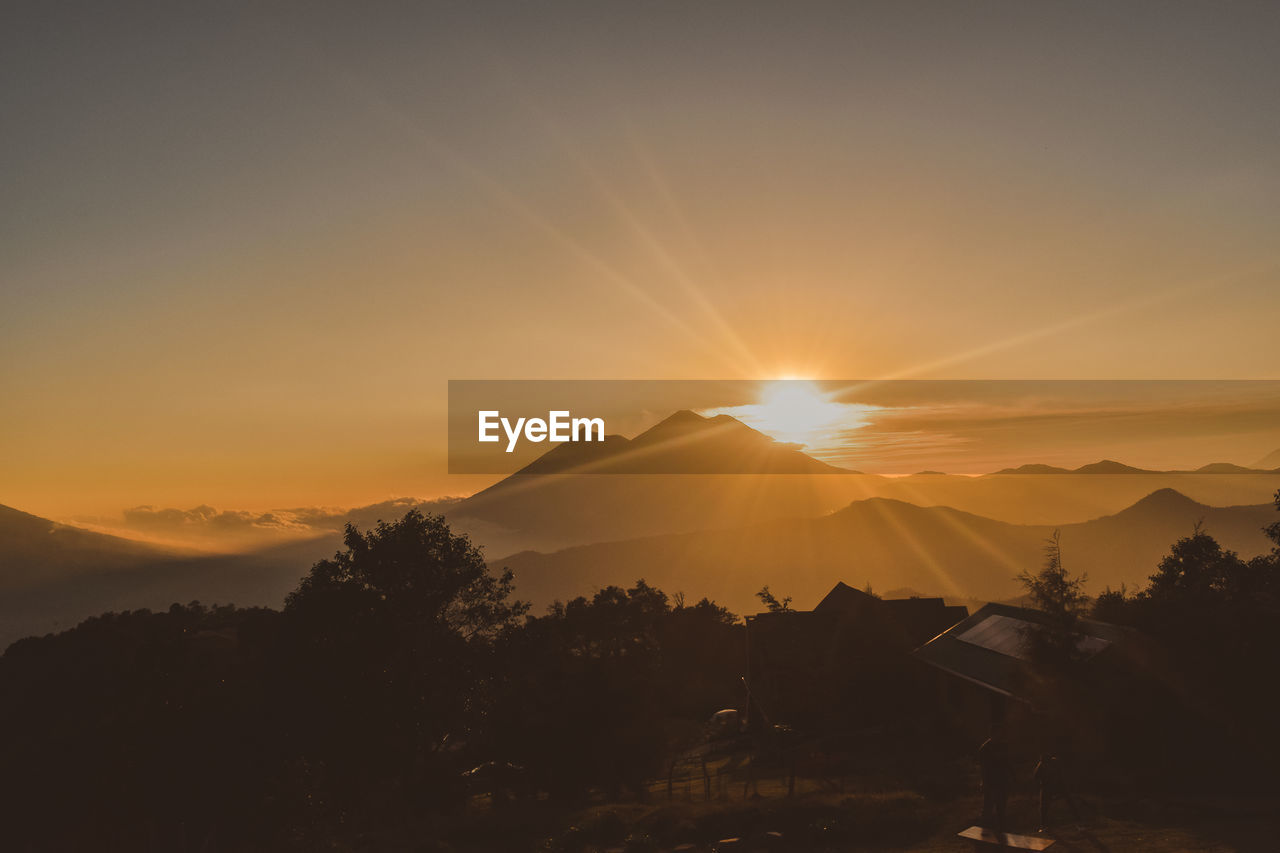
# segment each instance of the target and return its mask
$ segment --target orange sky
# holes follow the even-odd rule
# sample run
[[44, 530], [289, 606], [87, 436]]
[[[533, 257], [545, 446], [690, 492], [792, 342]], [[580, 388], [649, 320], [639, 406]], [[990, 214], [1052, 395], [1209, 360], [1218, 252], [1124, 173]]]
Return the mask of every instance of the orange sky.
[[[449, 378], [755, 378], [776, 376], [958, 378], [1274, 378], [1280, 313], [1280, 127], [1273, 51], [1280, 29], [1276, 8], [1087, 3], [1051, 8], [1018, 3], [731, 8], [635, 7], [332, 9], [301, 15], [228, 5], [197, 16], [172, 8], [138, 21], [87, 2], [75, 15], [38, 8], [6, 13], [0, 43], [6, 201], [0, 216], [0, 502], [56, 518], [141, 504], [234, 506], [353, 505], [395, 496], [468, 492], [483, 482], [445, 475], [445, 387]], [[1268, 452], [1261, 439], [1235, 462]]]

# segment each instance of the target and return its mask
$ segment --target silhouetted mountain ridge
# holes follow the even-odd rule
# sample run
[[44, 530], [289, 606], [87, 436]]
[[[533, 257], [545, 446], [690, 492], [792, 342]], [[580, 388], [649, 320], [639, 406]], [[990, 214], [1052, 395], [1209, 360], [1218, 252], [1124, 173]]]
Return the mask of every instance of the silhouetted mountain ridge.
[[1254, 469], [1267, 469], [1280, 471], [1280, 449], [1276, 449], [1263, 458], [1258, 460], [1250, 467]]
[[[511, 476], [517, 478], [529, 475], [570, 474], [833, 474], [853, 472], [821, 462], [803, 453], [797, 446], [780, 442], [727, 415], [705, 417], [689, 410], [679, 410], [631, 439], [618, 435], [608, 435], [603, 442], [568, 442], [556, 446]], [[503, 489], [506, 479], [485, 490]]]
[[1146, 469], [1141, 469], [1111, 460], [1101, 460], [1101, 461], [1080, 466], [1074, 472], [1080, 474], [1144, 474], [1153, 472]]
[[1160, 470], [1139, 468], [1111, 460], [1102, 460], [1070, 469], [1045, 464], [1033, 463], [1025, 464], [1012, 468], [1002, 469], [985, 476], [1012, 475], [1060, 475], [1065, 474], [1088, 475], [1161, 475], [1184, 474], [1273, 474], [1280, 473], [1280, 468], [1246, 467], [1224, 462], [1210, 463], [1193, 470], [1181, 469]]
[[1206, 510], [1213, 508], [1192, 499], [1174, 489], [1166, 487], [1156, 490], [1122, 511], [1113, 515], [1117, 517], [1158, 514], [1172, 512], [1184, 512]]
[[1061, 531], [1065, 560], [1072, 573], [1088, 573], [1092, 594], [1107, 586], [1141, 588], [1175, 540], [1191, 534], [1199, 522], [1225, 546], [1249, 558], [1270, 548], [1260, 529], [1277, 517], [1272, 504], [1218, 507], [1201, 504], [1172, 489], [1158, 489], [1120, 512], [1071, 525], [1014, 525], [947, 506], [921, 506], [898, 499], [878, 497], [855, 501], [821, 518], [767, 521], [728, 529], [663, 535], [574, 547], [551, 553], [527, 551], [493, 562], [515, 570], [518, 593], [540, 604], [610, 584], [632, 583], [636, 577], [697, 597], [708, 595], [738, 612], [755, 612], [754, 592], [764, 585], [801, 600], [822, 595], [835, 577], [880, 589], [909, 588], [958, 600], [1007, 600], [1018, 595], [1017, 573], [1040, 568], [1045, 540], [1057, 529]]
[[178, 558], [185, 553], [171, 548], [162, 548], [133, 540], [87, 530], [56, 522], [0, 504], [0, 590], [8, 590], [39, 582], [48, 578], [93, 571], [105, 571]]
[[[814, 500], [837, 500], [838, 490], [816, 496], [806, 491], [816, 484], [842, 482], [895, 486], [899, 481], [882, 478], [794, 478], [621, 476], [527, 478], [565, 488], [513, 495], [507, 509], [534, 526], [544, 519], [596, 535], [595, 544], [533, 550], [499, 526], [465, 517], [450, 522], [508, 560], [494, 560], [518, 570], [518, 594], [545, 603], [550, 597], [577, 595], [608, 583], [630, 583], [642, 576], [669, 589], [709, 595], [744, 613], [757, 605], [752, 593], [766, 582], [787, 594], [822, 595], [835, 577], [886, 589], [906, 587], [959, 599], [1007, 600], [1018, 592], [1011, 580], [1021, 569], [1038, 567], [1044, 537], [1060, 526], [1073, 570], [1090, 572], [1095, 593], [1103, 584], [1141, 586], [1169, 545], [1200, 522], [1226, 546], [1247, 555], [1267, 549], [1259, 529], [1276, 519], [1271, 504], [1212, 506], [1170, 488], [1154, 489], [1118, 511], [1073, 524], [1017, 524], [946, 504], [925, 505], [931, 490], [914, 487], [894, 496], [872, 495], [821, 510]], [[341, 546], [338, 532], [233, 556], [193, 556], [63, 525], [3, 506], [0, 512], [0, 644], [114, 609], [157, 608], [192, 600], [278, 606], [313, 562]], [[963, 495], [982, 484], [1038, 483], [1056, 478], [947, 478]], [[405, 506], [396, 502], [359, 513], [363, 525]], [[1012, 497], [1025, 502], [1044, 492], [1017, 490]], [[1186, 481], [1235, 482], [1227, 475]], [[1111, 482], [1108, 478], [1075, 477], [1074, 482]], [[661, 525], [689, 524], [682, 533]], [[630, 529], [631, 535], [598, 536]], [[795, 493], [765, 491], [780, 486]]]

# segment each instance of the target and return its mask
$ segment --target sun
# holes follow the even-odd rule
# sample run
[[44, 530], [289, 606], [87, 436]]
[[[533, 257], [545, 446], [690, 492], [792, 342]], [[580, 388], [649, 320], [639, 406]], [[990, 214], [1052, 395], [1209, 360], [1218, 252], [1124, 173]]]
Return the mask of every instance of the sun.
[[788, 377], [764, 382], [755, 403], [705, 410], [701, 413], [708, 416], [723, 414], [729, 415], [778, 441], [802, 446], [806, 451], [822, 457], [837, 457], [848, 449], [852, 432], [867, 426], [878, 407], [862, 403], [837, 402], [813, 380]]
[[780, 441], [808, 446], [819, 445], [838, 426], [847, 414], [843, 405], [832, 401], [818, 386], [809, 380], [785, 379], [770, 382], [766, 385], [757, 404], [751, 407], [751, 425]]

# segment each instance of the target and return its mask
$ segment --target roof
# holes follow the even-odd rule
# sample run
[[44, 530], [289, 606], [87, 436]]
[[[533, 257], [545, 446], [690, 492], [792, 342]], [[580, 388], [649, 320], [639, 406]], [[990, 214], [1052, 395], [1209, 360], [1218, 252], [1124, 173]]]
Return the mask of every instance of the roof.
[[785, 625], [795, 629], [833, 628], [851, 621], [881, 631], [894, 642], [910, 650], [947, 627], [968, 617], [967, 607], [947, 605], [942, 598], [927, 598], [883, 599], [852, 587], [840, 581], [811, 611], [775, 611], [746, 616], [747, 625], [769, 626], [768, 630]]
[[[1014, 696], [1019, 672], [1026, 660], [1025, 633], [1029, 627], [1048, 623], [1046, 615], [1036, 610], [992, 603], [987, 605], [914, 651], [913, 655], [929, 665], [1003, 695]], [[1087, 660], [1099, 655], [1127, 636], [1122, 628], [1102, 622], [1079, 620], [1077, 647]]]
[[914, 638], [912, 644], [916, 644], [933, 635], [943, 626], [953, 626], [970, 616], [967, 607], [960, 605], [947, 605], [944, 599], [937, 597], [912, 597], [900, 599], [885, 599], [881, 602], [895, 621]]
[[830, 592], [813, 608], [813, 612], [859, 612], [870, 606], [874, 606], [877, 601], [875, 597], [867, 593], [856, 589], [842, 582], [837, 582]]

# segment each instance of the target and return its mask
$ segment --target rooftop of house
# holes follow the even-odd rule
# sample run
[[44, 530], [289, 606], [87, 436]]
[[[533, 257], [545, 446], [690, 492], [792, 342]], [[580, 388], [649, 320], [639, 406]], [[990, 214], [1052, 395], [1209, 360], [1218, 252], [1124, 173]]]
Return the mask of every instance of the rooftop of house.
[[758, 620], [775, 621], [781, 619], [837, 620], [850, 617], [886, 619], [897, 627], [914, 647], [969, 616], [967, 607], [947, 605], [941, 597], [917, 597], [885, 599], [857, 589], [839, 581], [825, 597], [810, 611], [791, 610], [766, 612], [746, 617], [749, 624]]
[[[1049, 618], [1041, 611], [992, 602], [916, 649], [914, 655], [925, 663], [984, 688], [1006, 696], [1015, 696], [1019, 673], [1027, 659], [1027, 636], [1037, 626], [1047, 624]], [[1076, 625], [1076, 647], [1083, 659], [1090, 660], [1104, 653], [1130, 635], [1126, 630], [1112, 624], [1082, 619]]]

